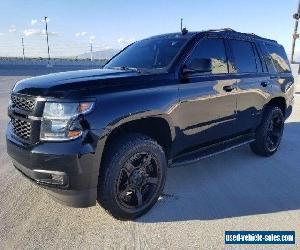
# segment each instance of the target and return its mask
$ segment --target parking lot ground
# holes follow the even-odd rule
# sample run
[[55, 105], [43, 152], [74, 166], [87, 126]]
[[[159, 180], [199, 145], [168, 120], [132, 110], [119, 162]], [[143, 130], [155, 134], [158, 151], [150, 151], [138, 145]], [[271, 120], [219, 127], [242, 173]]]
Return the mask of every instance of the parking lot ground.
[[6, 113], [10, 89], [17, 80], [28, 77], [6, 73], [2, 75], [0, 70], [0, 249], [47, 249], [51, 248], [60, 249], [101, 249], [105, 248], [126, 249], [131, 248], [144, 249], [151, 248], [162, 249], [226, 249], [231, 248], [242, 249], [274, 249], [275, 245], [240, 245], [234, 246], [224, 245], [224, 230], [296, 230], [296, 245], [288, 247], [283, 245], [275, 248], [281, 249], [300, 248], [300, 104], [300, 84], [297, 84], [295, 92], [295, 107], [291, 117], [287, 120], [281, 147], [275, 155], [269, 158], [258, 157], [249, 150], [247, 145], [201, 161], [196, 164], [179, 168], [169, 169], [164, 193], [158, 202], [148, 214], [133, 222], [124, 222], [116, 220], [106, 213], [99, 205], [88, 208], [72, 208], [63, 206], [50, 199], [46, 192], [30, 182], [14, 169], [6, 152], [5, 130], [8, 119]]

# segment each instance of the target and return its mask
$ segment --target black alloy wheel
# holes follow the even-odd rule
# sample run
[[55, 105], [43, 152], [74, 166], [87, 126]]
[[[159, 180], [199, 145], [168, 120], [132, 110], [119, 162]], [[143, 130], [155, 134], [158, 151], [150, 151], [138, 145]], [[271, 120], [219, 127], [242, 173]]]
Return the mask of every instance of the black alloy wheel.
[[279, 113], [273, 113], [268, 125], [267, 132], [266, 142], [268, 147], [269, 151], [273, 151], [277, 149], [280, 143], [283, 131], [284, 125], [284, 121], [282, 115]]
[[154, 139], [142, 134], [132, 133], [117, 138], [111, 142], [111, 146], [106, 152], [100, 171], [98, 186], [98, 201], [106, 210], [116, 218], [123, 220], [134, 219], [144, 214], [151, 209], [158, 199], [164, 187], [167, 170], [167, 161], [165, 153], [163, 149]]
[[281, 140], [283, 134], [285, 118], [284, 117], [283, 112], [279, 107], [273, 106], [267, 106], [264, 111], [264, 113], [261, 124], [259, 126], [256, 130], [255, 135], [255, 141], [250, 144], [252, 151], [256, 154], [262, 156], [270, 156], [274, 154], [278, 150]]
[[146, 152], [136, 153], [136, 154], [129, 158], [121, 170], [117, 183], [116, 188], [117, 201], [121, 204], [120, 205], [130, 209], [139, 209], [143, 207], [148, 205], [156, 194], [158, 187], [159, 180], [161, 179], [161, 172], [158, 164], [153, 156], [149, 153]]

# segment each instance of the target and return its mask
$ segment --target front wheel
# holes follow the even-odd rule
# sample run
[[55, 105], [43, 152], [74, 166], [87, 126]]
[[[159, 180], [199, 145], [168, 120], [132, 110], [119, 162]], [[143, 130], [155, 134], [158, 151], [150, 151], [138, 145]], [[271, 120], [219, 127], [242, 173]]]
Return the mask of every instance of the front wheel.
[[104, 163], [102, 167], [104, 168], [100, 175], [99, 181], [98, 200], [103, 207], [116, 218], [121, 219], [134, 219], [146, 213], [156, 202], [164, 186], [166, 177], [167, 163], [165, 154], [162, 148], [157, 142], [150, 138], [140, 134], [131, 134], [117, 140], [115, 145], [108, 153], [105, 157]]
[[250, 144], [252, 151], [257, 154], [263, 156], [270, 156], [274, 154], [277, 150], [280, 144], [284, 128], [284, 116], [281, 109], [277, 107], [270, 106], [266, 108], [263, 119], [261, 124], [258, 128], [255, 135], [255, 141]]

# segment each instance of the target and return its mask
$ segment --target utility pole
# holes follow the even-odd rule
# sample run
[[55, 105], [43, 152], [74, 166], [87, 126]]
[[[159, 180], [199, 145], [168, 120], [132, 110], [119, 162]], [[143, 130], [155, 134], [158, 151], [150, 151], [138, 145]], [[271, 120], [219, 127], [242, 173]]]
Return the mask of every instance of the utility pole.
[[295, 47], [296, 41], [299, 37], [299, 34], [297, 33], [298, 29], [298, 24], [300, 16], [300, 0], [299, 0], [298, 5], [298, 9], [297, 13], [294, 14], [293, 17], [295, 19], [295, 23], [293, 36], [292, 49], [291, 59], [291, 63], [295, 63], [294, 59]]
[[47, 17], [46, 16], [44, 17], [46, 29], [46, 37], [48, 52], [48, 61], [50, 64], [50, 51], [49, 47], [48, 32], [47, 21]]
[[23, 56], [23, 60], [25, 60], [25, 56], [24, 43], [24, 39], [22, 36], [22, 48]]
[[181, 18], [180, 27], [182, 28], [180, 29], [182, 33], [183, 27], [183, 18]]
[[90, 41], [90, 61], [93, 61], [93, 48], [92, 41]]

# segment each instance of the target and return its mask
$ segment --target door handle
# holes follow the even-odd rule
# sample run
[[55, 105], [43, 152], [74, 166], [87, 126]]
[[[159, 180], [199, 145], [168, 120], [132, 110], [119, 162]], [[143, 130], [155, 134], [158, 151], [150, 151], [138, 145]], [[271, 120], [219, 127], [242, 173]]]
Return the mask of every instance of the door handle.
[[271, 84], [267, 81], [262, 81], [261, 84], [262, 87], [266, 87]]
[[224, 86], [223, 89], [223, 90], [227, 92], [231, 92], [235, 87], [234, 85], [226, 85], [228, 86]]

